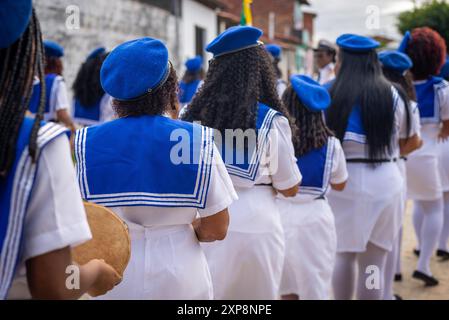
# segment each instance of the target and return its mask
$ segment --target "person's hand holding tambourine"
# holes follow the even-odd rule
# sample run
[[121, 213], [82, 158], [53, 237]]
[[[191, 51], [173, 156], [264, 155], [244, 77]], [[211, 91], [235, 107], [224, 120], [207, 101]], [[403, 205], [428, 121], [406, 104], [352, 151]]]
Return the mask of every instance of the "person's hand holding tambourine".
[[128, 228], [125, 222], [109, 209], [95, 204], [85, 202], [84, 204], [89, 224], [92, 234], [92, 239], [72, 249], [73, 260], [80, 265], [89, 264], [98, 270], [99, 277], [92, 287], [94, 288], [88, 291], [89, 295], [94, 297], [104, 294], [120, 282], [130, 259], [131, 246]]

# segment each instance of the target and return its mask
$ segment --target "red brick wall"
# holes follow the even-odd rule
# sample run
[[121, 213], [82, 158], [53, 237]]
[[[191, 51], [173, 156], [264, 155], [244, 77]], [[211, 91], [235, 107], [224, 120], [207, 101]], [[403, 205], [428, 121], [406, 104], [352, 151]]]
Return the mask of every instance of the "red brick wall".
[[[293, 27], [294, 19], [294, 7], [296, 0], [253, 0], [252, 8], [253, 18], [253, 26], [263, 29], [266, 34], [268, 33], [269, 19], [269, 12], [275, 12], [275, 23], [276, 25], [275, 30], [276, 34], [289, 36]], [[226, 3], [228, 6], [228, 11], [236, 15], [240, 16], [242, 7], [242, 0], [227, 0]]]

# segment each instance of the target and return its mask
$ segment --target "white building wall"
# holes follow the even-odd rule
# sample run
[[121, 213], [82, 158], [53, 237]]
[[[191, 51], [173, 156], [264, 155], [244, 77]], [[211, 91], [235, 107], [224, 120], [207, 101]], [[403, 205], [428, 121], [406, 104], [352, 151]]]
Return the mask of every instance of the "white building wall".
[[[197, 1], [189, 0], [182, 0], [182, 9], [181, 36], [182, 48], [181, 53], [182, 51], [181, 57], [183, 61], [196, 55], [195, 44], [195, 26], [198, 26], [206, 30], [205, 41], [205, 46], [217, 36], [217, 16], [215, 10], [203, 5]], [[205, 58], [208, 59], [212, 57], [209, 53], [205, 54]], [[185, 68], [183, 64], [181, 68]], [[204, 66], [207, 66], [206, 61]]]
[[[175, 17], [165, 10], [138, 1], [126, 0], [34, 0], [33, 3], [40, 21], [44, 39], [54, 40], [62, 44], [66, 50], [63, 58], [64, 68], [64, 77], [68, 85], [70, 97], [72, 93], [71, 87], [80, 66], [91, 50], [98, 46], [105, 46], [109, 51], [122, 42], [146, 36], [160, 39], [165, 42], [170, 52], [170, 57], [176, 66], [179, 59], [176, 55], [176, 46]], [[80, 29], [68, 29], [66, 22], [71, 23], [70, 16], [65, 10], [69, 7], [74, 5], [79, 8], [80, 18]], [[181, 28], [181, 38], [183, 37]]]

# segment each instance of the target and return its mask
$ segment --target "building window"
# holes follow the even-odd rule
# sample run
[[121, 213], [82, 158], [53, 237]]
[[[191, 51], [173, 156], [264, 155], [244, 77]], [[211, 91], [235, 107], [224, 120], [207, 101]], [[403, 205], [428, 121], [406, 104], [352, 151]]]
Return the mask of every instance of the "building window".
[[205, 44], [206, 36], [206, 31], [205, 29], [198, 26], [195, 26], [195, 51], [196, 55], [203, 57], [204, 57]]
[[158, 7], [165, 10], [169, 11], [171, 14], [176, 15], [176, 11], [178, 11], [178, 16], [180, 17], [182, 16], [181, 7], [181, 0], [136, 0], [140, 2], [141, 2]]

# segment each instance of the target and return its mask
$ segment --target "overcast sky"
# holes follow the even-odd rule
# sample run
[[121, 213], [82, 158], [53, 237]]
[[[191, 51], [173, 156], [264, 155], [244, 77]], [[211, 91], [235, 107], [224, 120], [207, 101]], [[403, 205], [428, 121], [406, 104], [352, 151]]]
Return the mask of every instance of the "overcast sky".
[[[396, 26], [396, 17], [401, 12], [413, 9], [413, 0], [310, 0], [312, 5], [306, 9], [317, 13], [318, 15], [315, 21], [315, 42], [322, 38], [334, 41], [340, 34], [347, 33], [354, 33], [366, 35], [372, 35], [377, 34], [384, 35], [397, 40], [401, 38]], [[424, 0], [416, 0], [418, 5]], [[379, 24], [374, 20], [377, 15]]]

